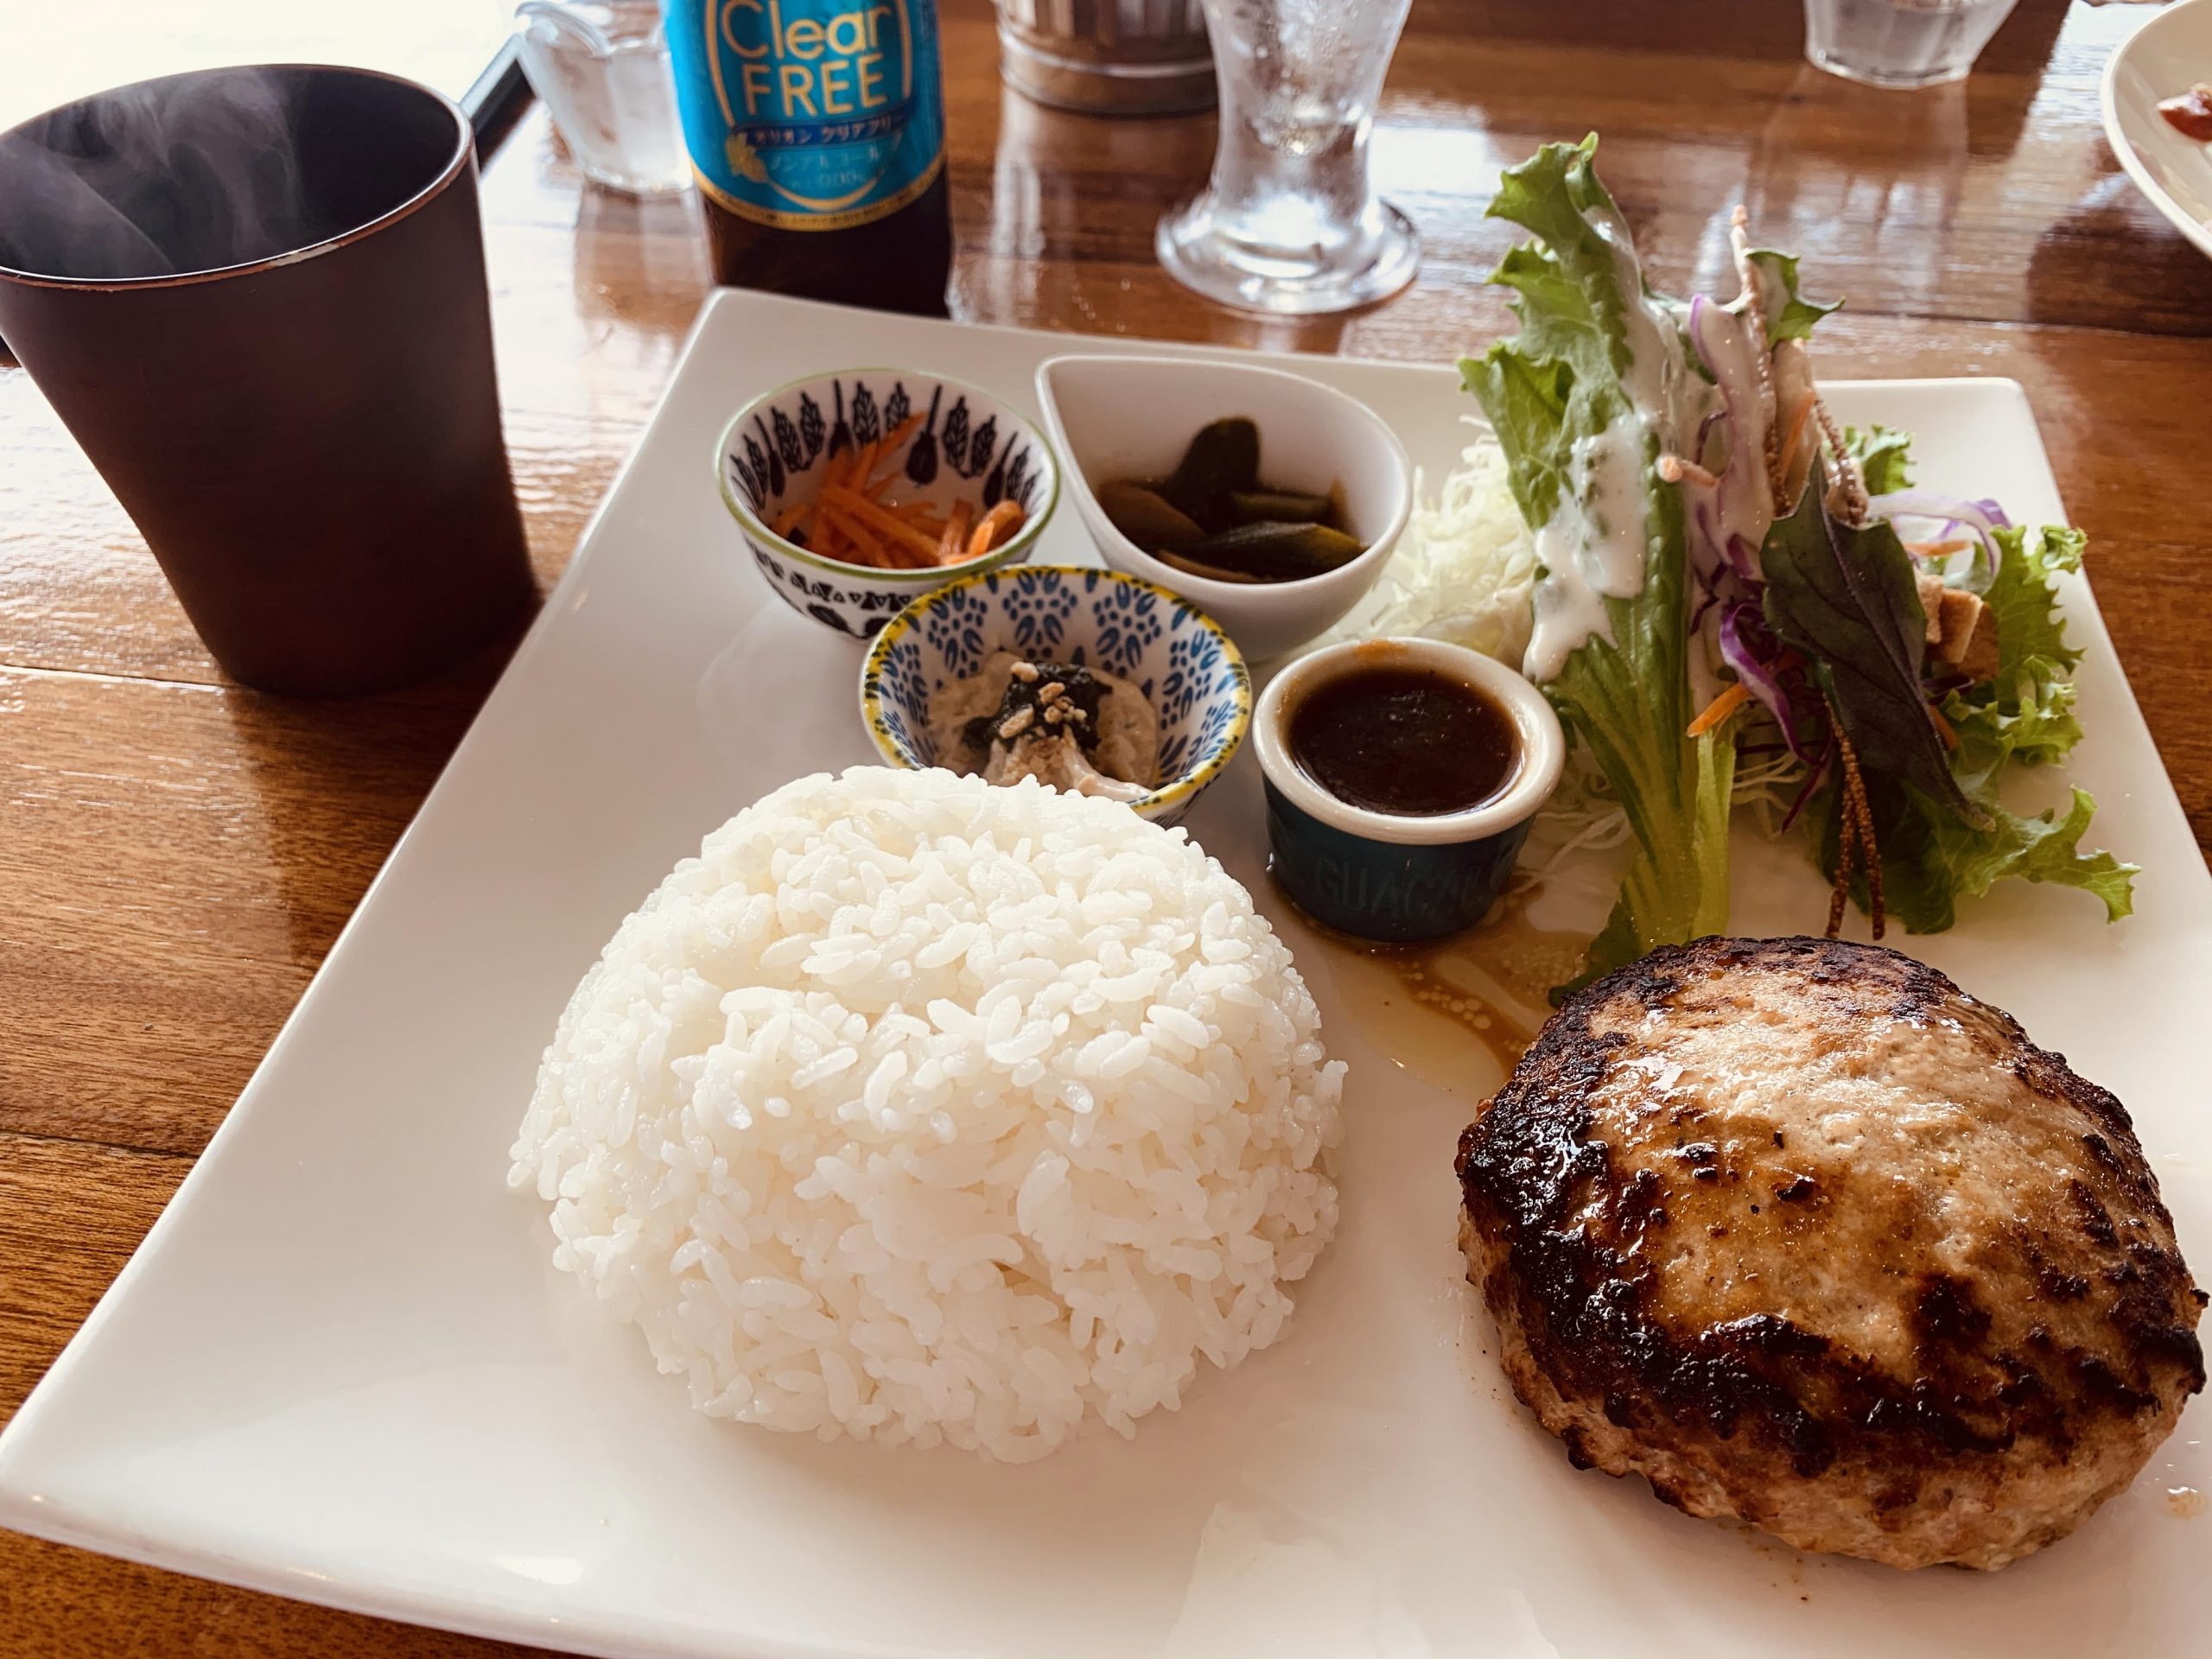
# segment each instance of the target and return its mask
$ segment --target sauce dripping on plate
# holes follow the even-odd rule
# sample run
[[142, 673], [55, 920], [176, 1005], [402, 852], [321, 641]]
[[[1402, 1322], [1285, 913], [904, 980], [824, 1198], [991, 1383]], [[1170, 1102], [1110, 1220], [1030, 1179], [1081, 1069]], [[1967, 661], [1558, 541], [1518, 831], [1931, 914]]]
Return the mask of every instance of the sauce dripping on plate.
[[1339, 997], [1361, 1039], [1404, 1071], [1437, 1089], [1472, 1102], [1495, 1094], [1551, 1013], [1548, 993], [1579, 970], [1589, 942], [1586, 934], [1536, 928], [1527, 917], [1533, 890], [1510, 893], [1483, 924], [1449, 938], [1416, 945], [1387, 946], [1337, 933], [1306, 920], [1331, 950], [1331, 973]]

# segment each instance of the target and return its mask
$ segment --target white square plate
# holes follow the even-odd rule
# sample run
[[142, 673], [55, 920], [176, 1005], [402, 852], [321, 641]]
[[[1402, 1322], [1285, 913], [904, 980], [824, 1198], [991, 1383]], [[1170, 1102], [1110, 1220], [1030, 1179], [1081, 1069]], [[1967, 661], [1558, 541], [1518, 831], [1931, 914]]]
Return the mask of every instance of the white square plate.
[[[2201, 1401], [2139, 1484], [2071, 1540], [1999, 1575], [1917, 1574], [1808, 1557], [1674, 1513], [1635, 1485], [1576, 1471], [1507, 1393], [1454, 1249], [1453, 1140], [1495, 1074], [1472, 1047], [1456, 1096], [1395, 1067], [1345, 1008], [1347, 962], [1287, 916], [1262, 878], [1257, 779], [1248, 754], [1198, 807], [1191, 830], [1253, 889], [1294, 945], [1350, 1072], [1342, 1227], [1285, 1340], [1122, 1440], [1103, 1433], [1033, 1466], [779, 1436], [698, 1418], [630, 1329], [610, 1328], [552, 1268], [543, 1206], [505, 1191], [505, 1153], [557, 1011], [614, 925], [710, 827], [792, 775], [871, 760], [855, 708], [857, 650], [772, 601], [745, 556], [709, 474], [721, 423], [756, 388], [855, 362], [953, 372], [1032, 408], [1031, 372], [1065, 337], [908, 321], [728, 293], [708, 306], [664, 403], [532, 633], [234, 1110], [140, 1251], [0, 1440], [0, 1521], [41, 1535], [310, 1600], [579, 1650], [627, 1655], [1394, 1656], [2148, 1655], [2202, 1649], [2211, 1522], [2177, 1519], [2164, 1489], [2212, 1486]], [[2145, 866], [2134, 919], [2107, 928], [2085, 894], [2025, 887], [1975, 905], [1955, 933], [1910, 944], [2118, 1092], [2134, 1112], [2200, 1272], [2212, 1265], [2212, 1139], [2200, 1039], [2212, 969], [2212, 885], [2082, 583], [2067, 590], [2088, 738], [2069, 774], [2099, 797], [2095, 838]], [[1924, 484], [1999, 499], [2031, 523], [2062, 512], [2024, 398], [2011, 382], [1838, 385], [1838, 415], [1913, 429]], [[1297, 358], [1289, 365], [1361, 396], [1393, 423], [1433, 480], [1454, 457], [1470, 407], [1450, 370]], [[1740, 838], [1742, 931], [1817, 928], [1826, 894], [1796, 851]], [[1040, 558], [1089, 558], [1073, 512], [1050, 524]]]

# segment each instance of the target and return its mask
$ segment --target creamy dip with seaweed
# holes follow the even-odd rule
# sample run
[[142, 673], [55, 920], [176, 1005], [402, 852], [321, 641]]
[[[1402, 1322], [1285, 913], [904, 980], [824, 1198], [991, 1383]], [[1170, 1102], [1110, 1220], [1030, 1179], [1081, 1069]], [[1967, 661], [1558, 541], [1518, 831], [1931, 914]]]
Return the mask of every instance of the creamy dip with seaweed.
[[1031, 660], [1004, 651], [993, 654], [976, 674], [946, 686], [931, 700], [930, 727], [937, 753], [948, 768], [1004, 785], [1028, 777], [1064, 791], [1133, 802], [1154, 789], [1158, 760], [1158, 723], [1155, 713], [1139, 690], [1119, 676], [1081, 666]]

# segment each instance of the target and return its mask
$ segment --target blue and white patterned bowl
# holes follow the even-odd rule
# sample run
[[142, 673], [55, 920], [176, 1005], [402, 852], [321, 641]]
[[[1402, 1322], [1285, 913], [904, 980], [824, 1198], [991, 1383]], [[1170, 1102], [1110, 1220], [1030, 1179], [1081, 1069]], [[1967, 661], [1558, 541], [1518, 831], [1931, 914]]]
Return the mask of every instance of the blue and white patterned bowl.
[[[1027, 562], [1058, 502], [1061, 474], [1052, 448], [1025, 415], [989, 392], [940, 376], [896, 368], [861, 368], [810, 377], [765, 393], [743, 407], [724, 429], [715, 454], [718, 487], [765, 579], [784, 601], [825, 626], [861, 640], [872, 636], [909, 601], [960, 576]], [[828, 461], [851, 445], [870, 443], [917, 410], [925, 415], [925, 427], [907, 449], [902, 499], [925, 499], [945, 508], [964, 497], [978, 516], [1002, 499], [1019, 500], [1026, 510], [1024, 524], [1006, 543], [974, 560], [920, 569], [886, 569], [826, 557], [772, 531], [769, 525], [786, 506], [812, 499]]]
[[1175, 823], [1233, 758], [1250, 727], [1252, 684], [1242, 654], [1217, 623], [1184, 599], [1152, 582], [1092, 567], [1028, 566], [969, 575], [912, 603], [880, 632], [864, 663], [860, 688], [862, 718], [887, 761], [912, 770], [938, 765], [926, 715], [931, 697], [948, 683], [972, 676], [995, 651], [1005, 650], [1111, 672], [1135, 684], [1151, 702], [1160, 721], [1160, 751], [1157, 787], [1130, 804], [1143, 817], [1162, 823]]

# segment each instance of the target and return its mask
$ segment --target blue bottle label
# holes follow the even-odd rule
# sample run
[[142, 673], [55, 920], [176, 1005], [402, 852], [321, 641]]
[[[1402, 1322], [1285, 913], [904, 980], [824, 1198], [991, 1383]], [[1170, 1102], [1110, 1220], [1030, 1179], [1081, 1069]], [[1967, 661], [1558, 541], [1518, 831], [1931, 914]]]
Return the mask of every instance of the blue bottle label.
[[934, 0], [667, 0], [666, 17], [685, 142], [702, 193], [729, 212], [761, 224], [800, 230], [836, 230], [867, 223], [895, 212], [931, 188], [944, 162], [941, 77]]

